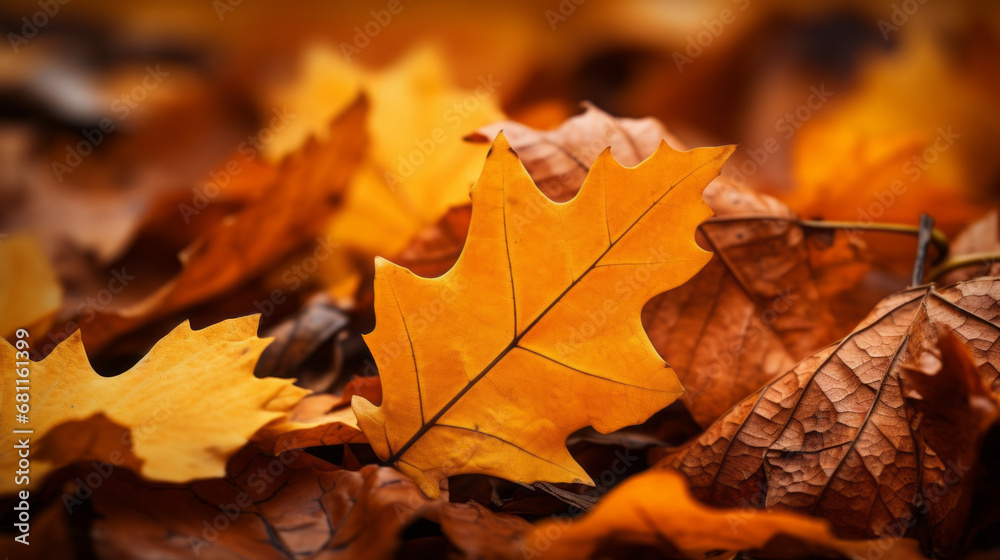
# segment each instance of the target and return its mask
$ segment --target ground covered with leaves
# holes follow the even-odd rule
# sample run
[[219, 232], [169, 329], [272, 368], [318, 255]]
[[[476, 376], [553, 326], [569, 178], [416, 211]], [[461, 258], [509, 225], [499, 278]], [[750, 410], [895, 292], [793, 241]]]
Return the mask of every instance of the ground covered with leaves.
[[503, 6], [389, 2], [282, 7], [231, 2], [87, 6], [16, 2], [0, 11], [10, 49], [0, 56], [0, 515], [0, 555], [29, 559], [423, 559], [734, 558], [986, 559], [1000, 556], [1000, 116], [1000, 9], [988, 2], [814, 3], [740, 0], [688, 3], [513, 2]]

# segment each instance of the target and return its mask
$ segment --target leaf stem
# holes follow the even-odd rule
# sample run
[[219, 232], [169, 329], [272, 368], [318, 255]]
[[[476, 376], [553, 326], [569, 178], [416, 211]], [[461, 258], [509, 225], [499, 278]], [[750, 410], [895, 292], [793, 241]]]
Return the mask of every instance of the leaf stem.
[[[833, 221], [799, 220], [800, 226], [815, 229], [854, 229], [913, 235], [919, 235], [920, 227], [908, 224], [878, 223], [864, 224], [856, 222]], [[936, 248], [937, 252], [933, 264], [941, 263], [947, 256], [949, 252], [949, 241], [946, 235], [936, 228], [932, 228], [929, 242]]]
[[1000, 262], [1000, 252], [982, 252], [956, 256], [933, 268], [927, 273], [926, 278], [928, 282], [935, 281], [942, 276], [947, 273], [957, 269], [975, 265], [992, 265]]

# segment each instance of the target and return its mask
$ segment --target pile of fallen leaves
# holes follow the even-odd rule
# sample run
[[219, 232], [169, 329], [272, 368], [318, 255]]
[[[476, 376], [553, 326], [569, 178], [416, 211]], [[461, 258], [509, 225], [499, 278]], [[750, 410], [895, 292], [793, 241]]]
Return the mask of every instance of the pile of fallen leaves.
[[[746, 146], [692, 147], [699, 134], [674, 134], [658, 118], [619, 118], [586, 101], [576, 114], [545, 103], [499, 102], [489, 75], [463, 87], [451, 84], [447, 58], [435, 48], [418, 48], [379, 70], [345, 62], [342, 49], [308, 49], [294, 81], [261, 95], [272, 108], [248, 138], [234, 137], [240, 76], [227, 84], [205, 84], [194, 67], [175, 70], [136, 107], [137, 129], [74, 163], [60, 142], [8, 128], [1, 155], [14, 163], [3, 192], [0, 294], [0, 489], [2, 553], [14, 558], [332, 559], [337, 558], [839, 558], [896, 559], [996, 557], [1000, 522], [1000, 214], [960, 191], [996, 183], [996, 162], [984, 163], [973, 143], [1000, 138], [997, 112], [967, 133], [957, 105], [995, 110], [972, 84], [946, 93], [910, 92], [912, 98], [958, 100], [939, 110], [970, 138], [950, 152], [950, 127], [889, 135], [894, 119], [934, 119], [887, 110], [901, 95], [896, 73], [916, 72], [941, 89], [946, 71], [924, 34], [915, 34], [888, 71], [873, 64], [845, 100], [805, 123], [787, 150], [795, 154], [784, 184], [762, 171], [773, 139], [748, 134]], [[690, 71], [711, 73], [720, 61], [697, 59]], [[949, 162], [923, 173], [929, 151]], [[19, 511], [30, 511], [30, 532], [17, 527]], [[669, 90], [672, 104], [684, 104], [686, 89]], [[713, 57], [740, 51], [738, 38]], [[123, 62], [122, 76], [146, 76]], [[56, 138], [76, 138], [56, 125]], [[203, 180], [176, 186], [183, 175]]]

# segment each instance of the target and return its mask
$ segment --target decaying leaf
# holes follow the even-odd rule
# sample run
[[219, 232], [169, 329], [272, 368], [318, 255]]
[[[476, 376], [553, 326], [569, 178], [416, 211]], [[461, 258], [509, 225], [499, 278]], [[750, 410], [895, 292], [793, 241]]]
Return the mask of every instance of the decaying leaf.
[[[863, 245], [846, 232], [809, 228], [796, 215], [775, 200], [717, 179], [706, 192], [706, 201], [718, 215], [699, 226], [699, 240], [716, 255], [691, 281], [652, 300], [644, 309], [643, 324], [658, 352], [675, 368], [685, 388], [684, 403], [697, 422], [706, 427], [736, 403], [819, 348], [843, 336], [860, 318], [858, 306], [841, 303], [869, 270]], [[873, 305], [876, 294], [864, 293], [860, 298]]]
[[47, 256], [39, 244], [26, 234], [0, 237], [0, 311], [0, 337], [11, 338], [17, 329], [24, 328], [33, 336], [44, 335], [62, 301], [62, 289]]
[[700, 195], [732, 150], [731, 146], [678, 152], [663, 143], [651, 157], [635, 168], [623, 168], [605, 150], [595, 163], [577, 197], [567, 204], [555, 204], [539, 191], [502, 134], [497, 137], [472, 194], [474, 208], [468, 243], [454, 267], [442, 277], [427, 280], [384, 260], [377, 261], [375, 282], [377, 327], [365, 339], [378, 365], [384, 391], [380, 408], [360, 397], [353, 400], [359, 423], [378, 455], [415, 479], [426, 494], [437, 497], [439, 480], [458, 473], [483, 473], [529, 483], [537, 481], [592, 483], [591, 479], [569, 454], [564, 443], [570, 433], [590, 424], [603, 433], [641, 422], [674, 400], [682, 390], [671, 370], [659, 359], [642, 330], [638, 311], [651, 296], [689, 280], [710, 258], [694, 241], [695, 227], [710, 214]]
[[381, 385], [377, 377], [354, 377], [347, 383], [341, 396], [329, 394], [318, 394], [305, 397], [282, 418], [271, 423], [261, 429], [253, 438], [257, 446], [275, 455], [287, 450], [352, 443], [368, 443], [358, 426], [356, 417], [351, 405], [352, 398], [357, 395], [377, 404], [381, 402]]
[[[256, 371], [257, 376], [295, 377], [299, 385], [318, 392], [328, 389], [340, 374], [340, 352], [335, 339], [331, 345], [331, 340], [344, 330], [349, 322], [347, 316], [331, 302], [324, 292], [309, 301], [296, 314], [267, 331], [267, 336], [275, 339], [265, 350], [257, 364]], [[324, 345], [329, 353], [330, 366], [319, 372], [305, 371], [302, 365]]]
[[[43, 360], [28, 364], [31, 397], [27, 424], [15, 423], [15, 348], [5, 341], [0, 342], [0, 356], [4, 364], [2, 397], [3, 409], [12, 413], [3, 416], [0, 463], [14, 473], [18, 459], [13, 429], [26, 428], [33, 430], [35, 460], [31, 463], [31, 485], [40, 485], [48, 472], [84, 457], [105, 460], [115, 451], [136, 457], [141, 464], [140, 474], [147, 479], [176, 482], [223, 475], [227, 460], [261, 427], [280, 417], [305, 395], [306, 391], [293, 387], [290, 380], [253, 378], [254, 364], [269, 340], [257, 339], [258, 316], [247, 316], [194, 331], [185, 322], [156, 344], [141, 361], [124, 373], [111, 378], [98, 376], [90, 366], [78, 331]], [[107, 445], [82, 457], [79, 449], [59, 443], [68, 439], [102, 432]], [[0, 483], [0, 494], [15, 490], [13, 476]], [[59, 437], [47, 443], [46, 437], [58, 431]], [[105, 428], [92, 431], [94, 422]]]
[[[1000, 405], [997, 394], [986, 384], [963, 341], [944, 324], [936, 324], [936, 332], [927, 329], [914, 333], [914, 342], [920, 346], [901, 372], [909, 416], [925, 467], [921, 473], [925, 500], [918, 506], [926, 510], [927, 533], [919, 536], [936, 555], [949, 557], [954, 555], [957, 536], [964, 533], [973, 496], [971, 491], [948, 492], [956, 483], [955, 478], [960, 464], [973, 469], [978, 461], [983, 436], [1000, 418]], [[962, 487], [967, 490], [972, 484], [966, 483]]]
[[951, 261], [968, 261], [965, 265], [954, 269], [942, 276], [941, 283], [954, 283], [981, 276], [1000, 276], [1000, 259], [998, 255], [1000, 251], [1000, 210], [993, 210], [985, 216], [965, 228], [951, 243], [949, 255]]
[[[885, 298], [848, 338], [813, 355], [742, 402], [708, 428], [702, 436], [660, 463], [685, 473], [697, 498], [714, 505], [789, 509], [828, 519], [839, 535], [851, 538], [866, 538], [906, 531], [923, 537], [928, 550], [951, 552], [961, 535], [950, 529], [963, 526], [974, 477], [968, 475], [992, 411], [983, 408], [980, 390], [968, 380], [970, 366], [991, 393], [1000, 389], [1000, 283], [994, 278], [983, 278], [945, 288], [916, 288]], [[964, 358], [947, 336], [941, 339], [940, 328], [953, 332], [968, 355]]]
[[150, 321], [173, 313], [217, 295], [264, 271], [287, 254], [305, 244], [320, 238], [328, 218], [340, 204], [341, 197], [364, 150], [365, 140], [363, 122], [367, 109], [366, 102], [360, 100], [329, 125], [329, 136], [323, 141], [310, 141], [301, 150], [282, 160], [277, 178], [264, 195], [235, 214], [229, 216], [185, 249], [179, 257], [184, 267], [180, 274], [142, 301], [129, 307], [102, 312], [85, 328], [84, 337], [90, 347], [97, 351], [122, 334]]
[[660, 557], [697, 559], [714, 557], [720, 553], [769, 548], [780, 541], [787, 548], [801, 550], [801, 557], [819, 557], [840, 556], [852, 558], [868, 558], [873, 553], [886, 560], [923, 560], [915, 542], [908, 539], [887, 539], [883, 541], [851, 541], [835, 538], [826, 522], [787, 512], [709, 508], [692, 497], [683, 477], [672, 471], [652, 470], [627, 480], [603, 498], [593, 512], [577, 520], [565, 518], [540, 522], [520, 543], [520, 557], [549, 560], [589, 558], [633, 558], [644, 552]]
[[94, 527], [94, 538], [101, 557], [123, 557], [148, 556], [153, 550], [160, 557], [223, 559], [249, 558], [289, 560], [293, 558], [379, 559], [392, 557], [404, 529], [427, 512], [433, 503], [422, 496], [413, 483], [392, 469], [368, 466], [357, 472], [339, 470], [324, 472], [296, 465], [296, 450], [274, 458], [245, 453], [235, 459], [225, 478], [196, 482], [188, 487], [167, 486], [153, 487], [116, 476], [94, 492], [96, 508], [103, 518]]
[[610, 147], [613, 155], [622, 166], [636, 166], [650, 156], [664, 140], [675, 149], [686, 149], [680, 141], [671, 135], [659, 121], [653, 118], [634, 119], [614, 117], [590, 103], [583, 103], [584, 112], [565, 121], [556, 129], [549, 131], [539, 131], [514, 121], [503, 121], [484, 126], [465, 138], [471, 142], [488, 143], [502, 131], [510, 144], [515, 150], [537, 186], [546, 196], [557, 202], [569, 201], [579, 190], [592, 166], [603, 151]]

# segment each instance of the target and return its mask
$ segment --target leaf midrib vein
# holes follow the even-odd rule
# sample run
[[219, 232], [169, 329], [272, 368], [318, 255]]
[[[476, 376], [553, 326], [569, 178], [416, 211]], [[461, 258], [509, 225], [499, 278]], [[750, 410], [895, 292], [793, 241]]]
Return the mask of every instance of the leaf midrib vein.
[[[437, 424], [438, 420], [447, 412], [503, 359], [509, 354], [542, 318], [594, 269], [599, 262], [623, 239], [627, 236], [634, 226], [640, 222], [652, 209], [678, 185], [695, 173], [709, 164], [725, 156], [723, 152], [697, 166], [676, 181], [631, 223], [628, 228], [597, 257], [591, 265], [561, 293], [519, 334], [478, 374], [472, 379], [429, 420], [421, 425], [420, 429], [387, 460], [390, 464], [399, 460], [412, 445]], [[516, 301], [512, 302], [516, 309]], [[506, 208], [506, 201], [502, 202]]]

